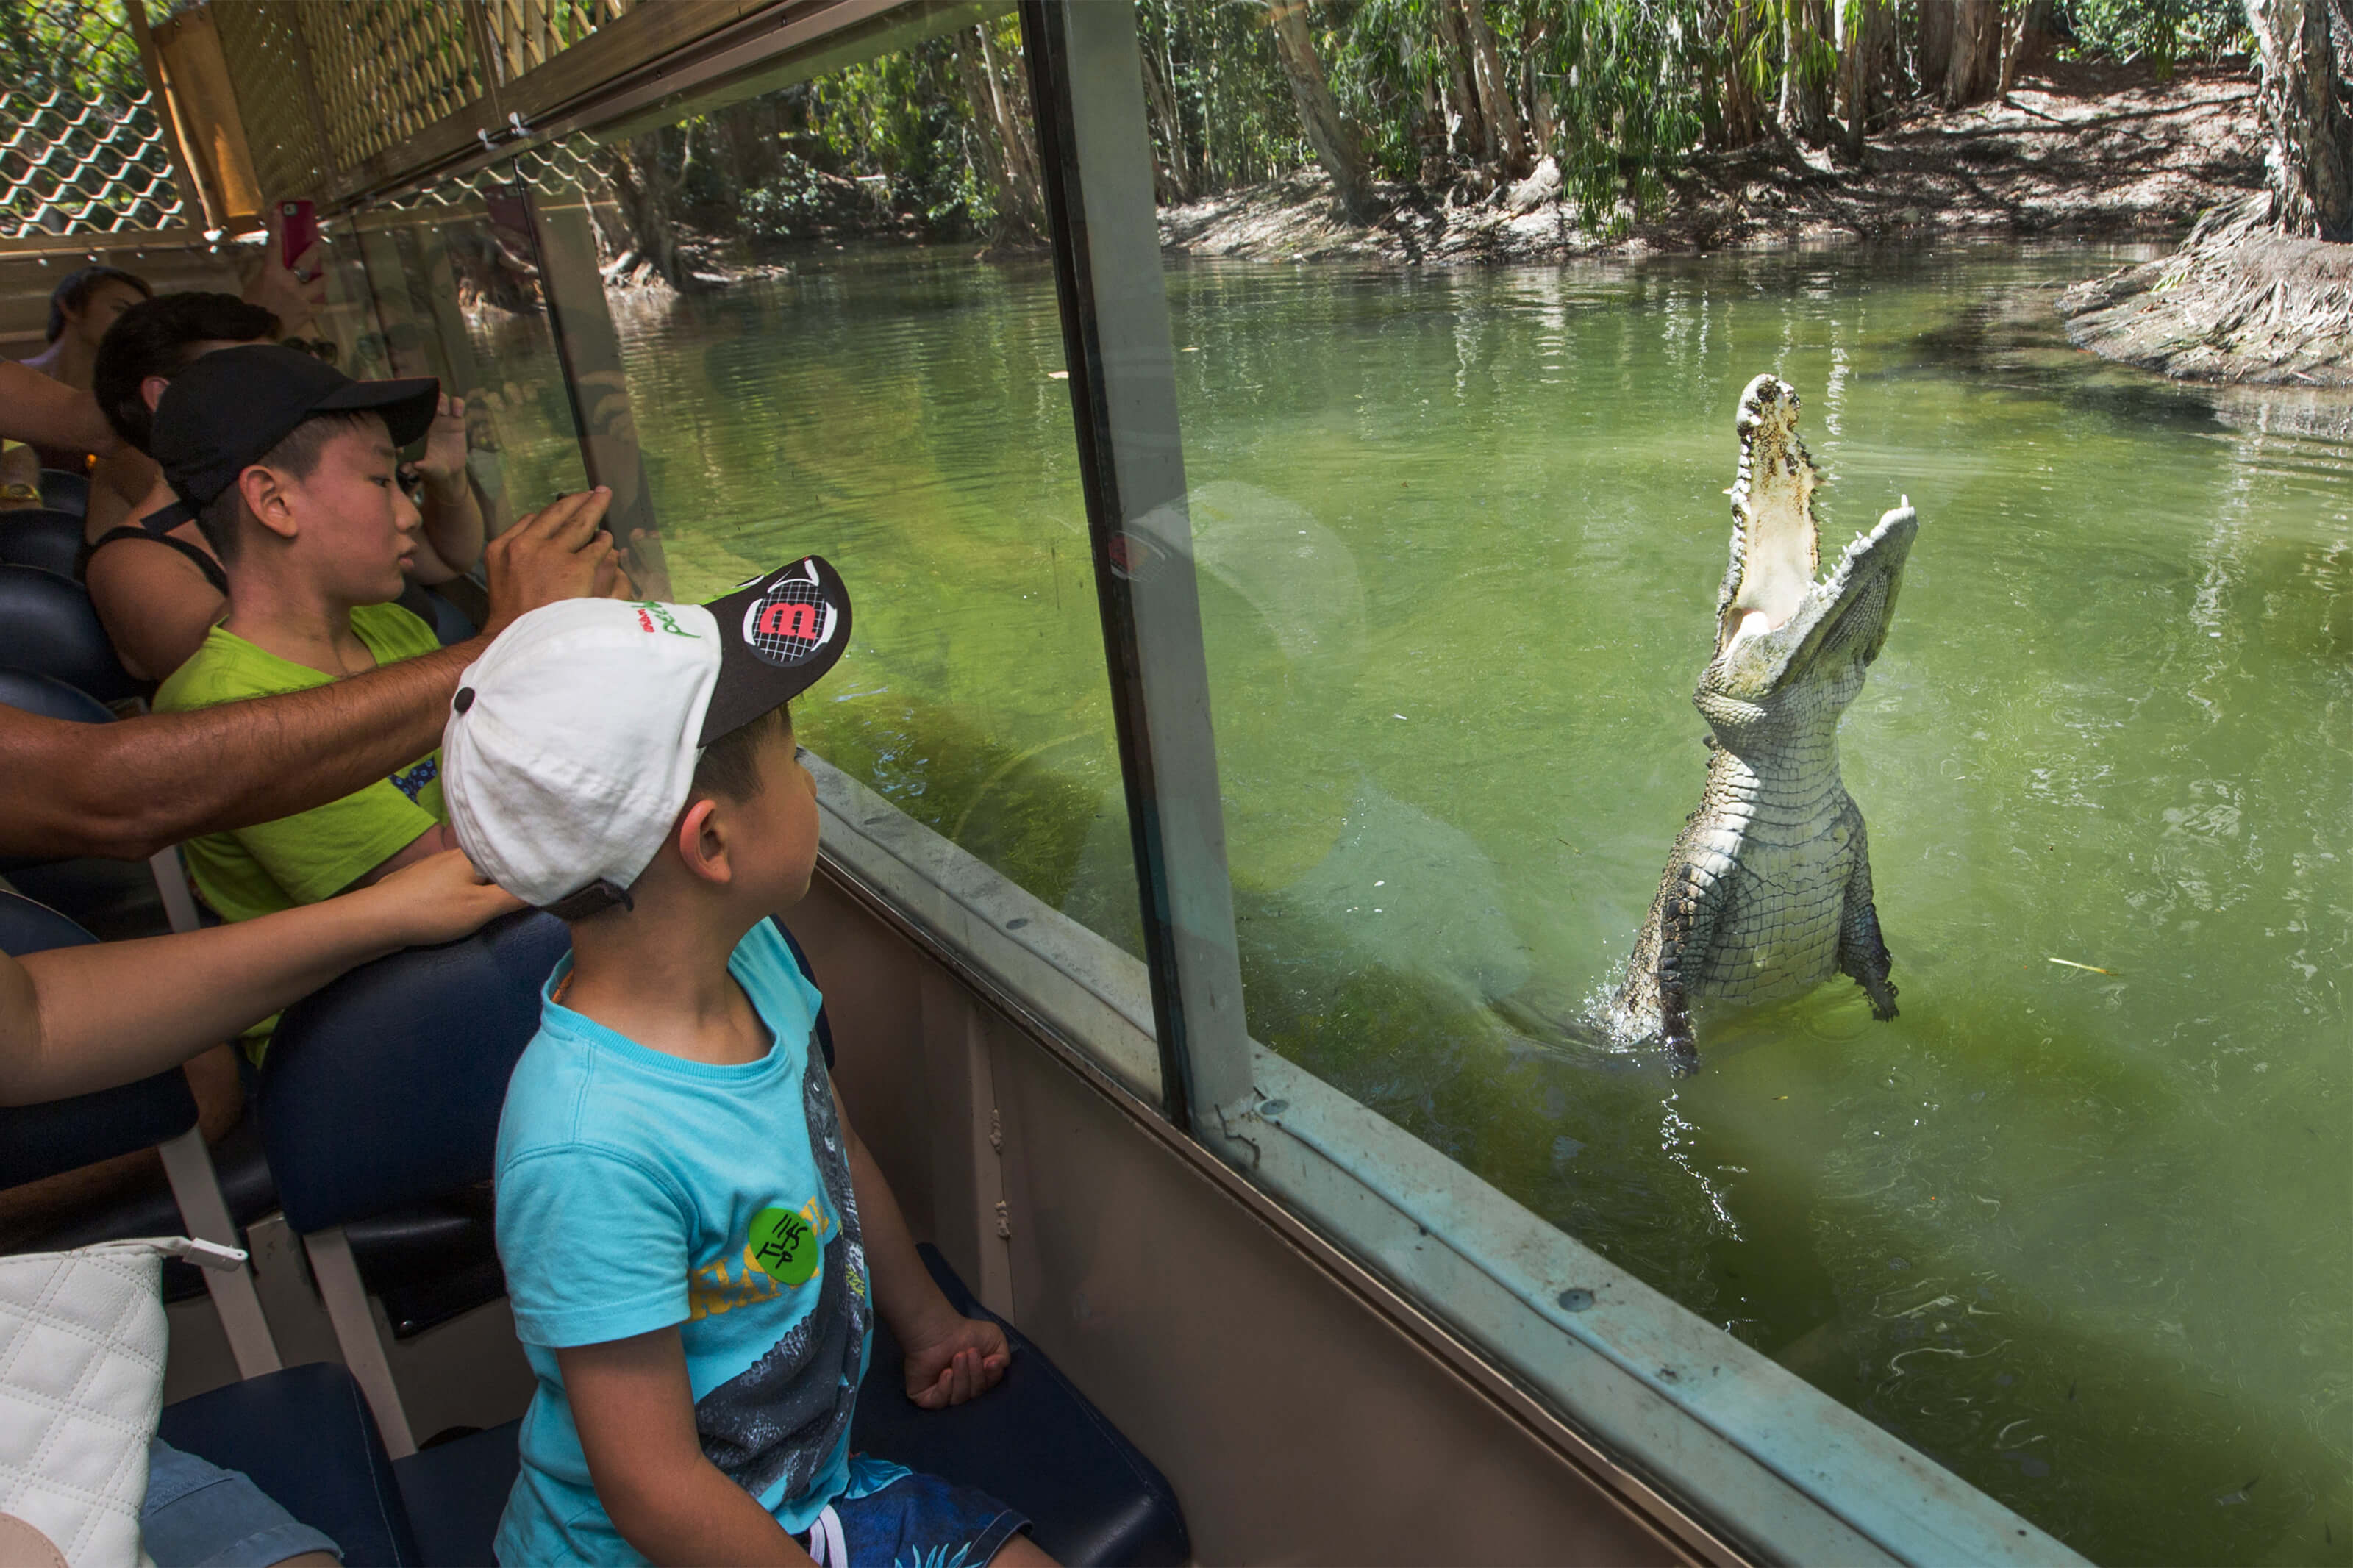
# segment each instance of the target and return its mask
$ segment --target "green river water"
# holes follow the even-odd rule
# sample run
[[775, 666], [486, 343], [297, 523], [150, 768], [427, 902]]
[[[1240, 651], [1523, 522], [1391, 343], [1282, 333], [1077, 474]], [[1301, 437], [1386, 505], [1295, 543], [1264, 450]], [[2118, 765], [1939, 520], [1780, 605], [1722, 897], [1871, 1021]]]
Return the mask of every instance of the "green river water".
[[[2353, 447], [2223, 421], [2204, 395], [2069, 352], [2042, 290], [2114, 263], [2082, 249], [1808, 255], [1453, 272], [1174, 263], [1167, 279], [1251, 1032], [2101, 1562], [2345, 1562], [2353, 1556], [2353, 1047], [2344, 981], [2353, 944]], [[620, 317], [625, 358], [678, 596], [699, 596], [807, 549], [834, 559], [856, 595], [856, 649], [799, 711], [808, 744], [1075, 916], [1134, 949], [1136, 920], [1051, 278], [1044, 268], [903, 253], [839, 260]], [[1613, 983], [1705, 763], [1689, 691], [1710, 649], [1741, 386], [1767, 369], [1796, 384], [1826, 489], [1825, 553], [1907, 492], [1922, 518], [1892, 636], [1842, 730], [1845, 781], [1865, 813], [1903, 1016], [1880, 1026], [1851, 984], [1702, 1025], [1703, 1070], [1677, 1081], [1651, 1054], [1580, 1049], [1521, 1031]], [[484, 339], [508, 373], [533, 350], [521, 323]], [[527, 443], [510, 439], [509, 473], [537, 481]]]

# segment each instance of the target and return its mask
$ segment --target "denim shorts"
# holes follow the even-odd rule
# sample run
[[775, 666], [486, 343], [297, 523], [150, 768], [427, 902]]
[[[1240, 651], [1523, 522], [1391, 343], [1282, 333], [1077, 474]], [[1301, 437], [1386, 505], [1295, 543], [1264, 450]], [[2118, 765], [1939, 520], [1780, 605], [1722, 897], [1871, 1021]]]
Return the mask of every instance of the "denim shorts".
[[[982, 1568], [1013, 1535], [1030, 1527], [1029, 1519], [986, 1493], [929, 1476], [860, 1458], [852, 1460], [852, 1485], [826, 1510], [802, 1543], [821, 1568]], [[897, 1478], [866, 1491], [860, 1481], [881, 1480], [891, 1470]]]
[[148, 1483], [140, 1518], [144, 1548], [159, 1568], [264, 1568], [306, 1552], [323, 1551], [341, 1556], [340, 1548], [323, 1533], [297, 1521], [240, 1472], [224, 1469], [151, 1438]]

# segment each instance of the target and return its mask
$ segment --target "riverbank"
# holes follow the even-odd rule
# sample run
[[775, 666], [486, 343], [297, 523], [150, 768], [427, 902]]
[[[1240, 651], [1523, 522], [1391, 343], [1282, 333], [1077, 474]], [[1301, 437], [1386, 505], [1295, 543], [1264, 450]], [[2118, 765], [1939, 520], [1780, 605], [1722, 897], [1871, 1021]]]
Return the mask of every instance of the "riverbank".
[[1402, 184], [1380, 187], [1390, 212], [1374, 226], [1356, 225], [1338, 213], [1326, 179], [1314, 169], [1159, 214], [1164, 247], [1197, 255], [1284, 260], [1356, 259], [1435, 264], [1536, 261], [1594, 254], [1636, 255], [1860, 241], [2051, 237], [2178, 238], [2203, 210], [2263, 187], [2263, 144], [2253, 86], [2244, 69], [2187, 67], [2167, 82], [2135, 66], [2055, 64], [2026, 75], [2006, 100], [1952, 112], [1927, 103], [1908, 106], [1871, 139], [1860, 167], [1826, 150], [1770, 144], [1696, 157], [1651, 214], [1620, 214], [1621, 232], [1613, 236], [1584, 224], [1547, 160], [1530, 178], [1476, 201], [1452, 199]]

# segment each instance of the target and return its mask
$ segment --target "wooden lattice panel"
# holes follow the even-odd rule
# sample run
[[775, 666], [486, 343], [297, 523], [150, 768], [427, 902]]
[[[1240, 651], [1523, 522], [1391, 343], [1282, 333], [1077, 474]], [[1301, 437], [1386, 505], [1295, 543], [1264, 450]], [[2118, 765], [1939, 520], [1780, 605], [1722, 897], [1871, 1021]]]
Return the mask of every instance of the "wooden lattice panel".
[[481, 0], [484, 16], [504, 80], [518, 78], [625, 14], [630, 7], [631, 0]]
[[264, 201], [326, 195], [329, 180], [313, 115], [313, 96], [300, 15], [311, 0], [212, 0], [210, 6]]
[[121, 0], [15, 0], [16, 20], [0, 50], [0, 237], [166, 229], [187, 222], [191, 216], [143, 77], [139, 53]]
[[346, 170], [471, 103], [484, 90], [463, 5], [438, 0], [311, 0], [299, 6], [329, 147], [338, 166]]

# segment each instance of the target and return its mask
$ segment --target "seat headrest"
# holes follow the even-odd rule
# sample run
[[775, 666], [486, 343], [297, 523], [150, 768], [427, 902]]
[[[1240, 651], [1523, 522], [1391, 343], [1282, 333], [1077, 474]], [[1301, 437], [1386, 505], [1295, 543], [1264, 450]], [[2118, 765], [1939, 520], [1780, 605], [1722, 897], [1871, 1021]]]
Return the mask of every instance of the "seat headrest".
[[40, 472], [38, 486], [44, 506], [53, 510], [86, 516], [90, 479], [85, 474], [45, 468]]
[[564, 922], [541, 911], [523, 911], [499, 919], [459, 942], [396, 953], [353, 971], [285, 1012], [269, 1050], [261, 1076], [260, 1109], [268, 1157], [289, 1223], [304, 1235], [449, 1193], [491, 1177], [499, 1117], [509, 1076], [537, 1027], [543, 984], [570, 945]]
[[122, 669], [84, 588], [67, 577], [37, 567], [0, 563], [0, 665], [48, 676], [107, 703], [145, 694], [147, 688]]
[[111, 722], [114, 716], [106, 707], [86, 692], [48, 677], [17, 669], [0, 668], [0, 704], [47, 718], [68, 721], [99, 723]]
[[84, 523], [81, 516], [66, 510], [43, 508], [0, 511], [0, 561], [44, 569], [74, 579], [84, 540]]
[[[195, 1126], [197, 1110], [185, 1074], [176, 1068], [121, 1087], [35, 1106], [0, 1108], [0, 1188], [34, 1181], [153, 1145]], [[0, 892], [0, 950], [13, 956], [91, 943], [96, 939], [66, 916], [13, 892]]]

